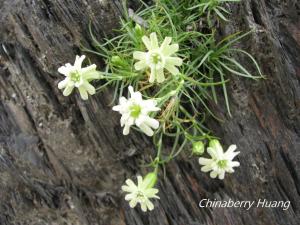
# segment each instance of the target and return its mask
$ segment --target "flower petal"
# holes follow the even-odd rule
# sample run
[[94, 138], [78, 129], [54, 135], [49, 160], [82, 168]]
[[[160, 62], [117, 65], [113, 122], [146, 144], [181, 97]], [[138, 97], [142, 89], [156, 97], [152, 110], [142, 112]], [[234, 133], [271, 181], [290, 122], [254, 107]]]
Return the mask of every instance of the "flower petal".
[[132, 192], [133, 189], [126, 185], [124, 185], [121, 187], [122, 191], [127, 192]]
[[148, 67], [148, 65], [147, 65], [145, 60], [142, 60], [134, 64], [135, 71], [136, 70], [142, 70]]
[[179, 45], [177, 44], [174, 44], [164, 47], [164, 49], [162, 49], [162, 53], [166, 56], [170, 56], [177, 52], [179, 49]]
[[138, 126], [138, 127], [142, 125], [145, 121], [147, 117], [147, 116], [144, 115], [140, 115], [135, 121], [136, 126]]
[[126, 195], [125, 196], [125, 200], [128, 201], [129, 201], [135, 198], [137, 196], [135, 194], [131, 193]]
[[165, 37], [165, 38], [160, 48], [162, 52], [163, 51], [164, 51], [165, 48], [169, 46], [172, 40], [172, 37]]
[[129, 202], [129, 206], [132, 208], [134, 208], [137, 204], [137, 200], [135, 198], [133, 199]]
[[112, 109], [114, 111], [121, 111], [122, 106], [120, 105], [115, 105], [117, 106], [113, 106]]
[[177, 57], [170, 57], [166, 58], [166, 64], [169, 64], [177, 66], [181, 66], [183, 62], [183, 60], [181, 58]]
[[85, 73], [92, 72], [90, 71], [96, 70], [96, 66], [97, 65], [93, 64], [91, 65], [90, 65], [81, 69], [81, 71], [83, 75], [83, 77], [85, 77]]
[[147, 212], [147, 207], [146, 203], [142, 202], [144, 203], [140, 203], [142, 211], [145, 212]]
[[224, 154], [227, 160], [231, 160], [240, 153], [239, 151], [235, 152], [235, 151], [237, 147], [236, 145], [230, 145], [228, 149]]
[[239, 167], [240, 165], [241, 164], [237, 161], [229, 161], [229, 166], [232, 167]]
[[209, 147], [208, 146], [207, 151], [212, 158], [215, 159], [219, 159], [218, 155], [214, 148]]
[[207, 165], [212, 163], [212, 159], [209, 159], [201, 157], [199, 159], [199, 164], [202, 165]]
[[138, 188], [141, 188], [143, 185], [143, 180], [142, 176], [138, 175], [140, 176], [137, 176], [138, 186]]
[[156, 107], [157, 103], [157, 101], [150, 99], [149, 100], [145, 100], [141, 103], [142, 109], [142, 111], [145, 115], [146, 114], [149, 112], [159, 111], [161, 109], [158, 107]]
[[165, 79], [163, 68], [157, 70], [155, 71], [156, 75], [156, 78], [158, 83], [162, 83]]
[[139, 103], [143, 101], [142, 96], [143, 95], [139, 92], [132, 92], [131, 95], [131, 99], [134, 103], [135, 104], [141, 104]]
[[128, 135], [130, 131], [130, 126], [131, 125], [125, 124], [123, 131], [123, 135]]
[[127, 99], [126, 98], [122, 96], [122, 97], [119, 98], [119, 104], [122, 105], [126, 104], [127, 103]]
[[140, 125], [139, 128], [148, 136], [153, 136], [154, 132], [153, 131], [149, 126], [144, 123]]
[[153, 128], [153, 129], [157, 129], [159, 126], [159, 121], [157, 121], [157, 120], [152, 118], [148, 116], [147, 115], [145, 122], [145, 124]]
[[151, 68], [151, 72], [149, 80], [150, 83], [153, 83], [155, 81], [156, 77], [156, 73], [155, 68]]
[[232, 145], [230, 145], [226, 152], [226, 153], [230, 154], [234, 152], [237, 148], [238, 147], [234, 144]]
[[224, 170], [222, 171], [221, 172], [218, 176], [219, 179], [222, 180], [224, 179], [225, 175], [225, 171]]
[[150, 40], [147, 36], [143, 36], [142, 39], [143, 42], [148, 50], [151, 50], [152, 48]]
[[152, 211], [154, 208], [154, 206], [152, 202], [151, 202], [148, 198], [145, 202], [146, 205], [149, 210]]
[[215, 178], [217, 177], [218, 173], [216, 171], [212, 171], [210, 174], [210, 177], [214, 179]]
[[178, 69], [173, 65], [169, 64], [166, 64], [165, 67], [172, 75], [176, 75], [180, 73]]
[[160, 191], [158, 189], [154, 188], [149, 188], [145, 190], [144, 193], [148, 198], [157, 198], [158, 197], [159, 199], [159, 196], [155, 195]]
[[68, 84], [69, 80], [68, 76], [67, 78], [66, 78], [58, 83], [58, 88], [61, 89], [65, 88]]
[[72, 65], [69, 63], [68, 63], [64, 66], [60, 66], [62, 67], [58, 68], [58, 72], [66, 76], [70, 73], [72, 69]]
[[65, 96], [69, 96], [72, 92], [74, 87], [73, 85], [67, 85], [63, 92], [64, 97]]
[[128, 179], [124, 182], [132, 189], [136, 189], [137, 187], [131, 179]]
[[139, 60], [145, 60], [147, 56], [147, 53], [139, 51], [135, 51], [133, 54], [133, 58]]
[[84, 55], [80, 56], [80, 58], [77, 54], [74, 64], [74, 66], [77, 70], [81, 70], [82, 63], [84, 60], [86, 56]]
[[203, 172], [207, 172], [213, 170], [211, 165], [206, 165], [202, 167], [201, 168], [202, 173]]
[[97, 79], [101, 79], [101, 73], [98, 71], [91, 71], [84, 74], [84, 79], [88, 80], [89, 81], [95, 80]]
[[217, 158], [222, 158], [224, 155], [223, 147], [222, 146], [218, 140], [217, 142], [215, 142], [214, 146], [214, 150], [217, 156]]
[[158, 46], [158, 41], [157, 36], [155, 32], [154, 32], [150, 34], [150, 38], [151, 44], [152, 49], [156, 49], [160, 46]]
[[82, 84], [80, 87], [79, 85], [79, 89], [78, 87], [80, 94], [80, 95], [83, 100], [87, 100], [88, 98], [88, 93], [86, 89]]
[[93, 86], [86, 81], [83, 83], [83, 86], [90, 95], [91, 95], [95, 94], [96, 90], [95, 90], [94, 86]]

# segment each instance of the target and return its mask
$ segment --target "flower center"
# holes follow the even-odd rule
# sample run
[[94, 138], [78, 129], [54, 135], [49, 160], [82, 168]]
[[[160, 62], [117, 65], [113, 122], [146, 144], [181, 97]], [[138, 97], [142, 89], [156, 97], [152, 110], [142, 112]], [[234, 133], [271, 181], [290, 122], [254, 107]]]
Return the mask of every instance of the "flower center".
[[136, 193], [136, 197], [137, 201], [143, 203], [141, 202], [145, 202], [145, 196], [143, 192], [141, 191], [139, 191]]
[[139, 117], [139, 116], [141, 112], [141, 107], [138, 105], [132, 105], [130, 108], [130, 113], [131, 117], [135, 118]]
[[162, 63], [162, 58], [160, 54], [155, 52], [153, 53], [151, 53], [150, 57], [151, 61], [153, 64], [157, 64]]
[[74, 71], [70, 73], [70, 79], [74, 82], [79, 82], [81, 78], [81, 77], [78, 71]]
[[224, 169], [227, 165], [227, 160], [219, 160], [217, 163], [220, 168]]
[[137, 193], [137, 198], [141, 198], [145, 196], [144, 195], [143, 192], [139, 191]]
[[147, 59], [147, 63], [151, 65], [151, 68], [153, 65], [156, 69], [160, 69], [164, 67], [165, 65], [165, 58], [163, 54], [158, 50], [153, 50], [149, 52], [148, 55]]

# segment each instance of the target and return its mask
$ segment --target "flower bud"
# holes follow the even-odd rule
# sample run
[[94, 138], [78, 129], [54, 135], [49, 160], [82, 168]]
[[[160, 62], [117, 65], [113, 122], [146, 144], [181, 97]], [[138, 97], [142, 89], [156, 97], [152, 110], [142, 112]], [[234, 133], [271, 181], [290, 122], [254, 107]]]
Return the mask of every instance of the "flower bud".
[[121, 57], [117, 56], [112, 56], [111, 61], [111, 62], [117, 66], [126, 66], [126, 63]]
[[149, 173], [145, 176], [144, 181], [145, 185], [147, 188], [151, 188], [154, 187], [157, 181], [157, 174], [156, 172], [152, 172], [150, 173]]
[[194, 142], [193, 145], [192, 151], [193, 155], [199, 156], [203, 154], [205, 149], [204, 144], [202, 141], [197, 141], [199, 142]]
[[143, 32], [142, 27], [138, 24], [136, 24], [135, 28], [135, 32], [138, 37], [139, 37], [143, 36]]
[[122, 62], [121, 58], [118, 56], [112, 56], [112, 57], [111, 61], [116, 64], [118, 64]]

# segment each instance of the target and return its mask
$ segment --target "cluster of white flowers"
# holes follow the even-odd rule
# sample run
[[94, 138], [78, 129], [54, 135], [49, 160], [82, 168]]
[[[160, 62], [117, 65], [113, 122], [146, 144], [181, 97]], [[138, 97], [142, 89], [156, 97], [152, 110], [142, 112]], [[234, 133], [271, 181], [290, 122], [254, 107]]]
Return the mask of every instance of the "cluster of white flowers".
[[[160, 47], [156, 33], [151, 33], [149, 38], [143, 35], [142, 40], [148, 51], [146, 52], [136, 51], [132, 54], [134, 59], [139, 60], [134, 66], [137, 71], [145, 71], [150, 68], [149, 83], [155, 82], [160, 83], [165, 82], [165, 69], [172, 75], [178, 75], [180, 72], [176, 66], [181, 66], [183, 62], [181, 58], [177, 57], [175, 54], [179, 49], [178, 44], [171, 44], [172, 38], [166, 37]], [[122, 115], [120, 121], [122, 127], [124, 127], [123, 134], [128, 135], [130, 131], [130, 127], [135, 125], [144, 133], [148, 136], [154, 136], [154, 130], [158, 129], [160, 125], [158, 120], [153, 118], [160, 109], [156, 100], [152, 99], [148, 99], [144, 100], [140, 91], [134, 91], [133, 87], [129, 85], [128, 89], [130, 96], [129, 98], [121, 97], [118, 104], [111, 109], [118, 112]], [[81, 67], [86, 56], [81, 56], [77, 56], [74, 65], [68, 63], [58, 69], [58, 72], [64, 75], [65, 79], [58, 83], [58, 88], [63, 89], [63, 95], [66, 96], [70, 95], [75, 87], [78, 88], [81, 97], [84, 101], [88, 99], [88, 94], [92, 95], [96, 92], [95, 87], [90, 84], [91, 81], [102, 78], [101, 73], [96, 70], [96, 64], [85, 67]], [[200, 169], [204, 172], [210, 172], [210, 177], [215, 178], [224, 179], [226, 172], [231, 173], [235, 172], [233, 168], [241, 165], [236, 161], [232, 161], [235, 156], [240, 153], [236, 151], [236, 145], [231, 145], [225, 153], [220, 143], [216, 140], [211, 140], [207, 151], [211, 158], [206, 158], [200, 157], [199, 162], [203, 167]], [[126, 185], [122, 185], [122, 190], [127, 193], [124, 200], [129, 201], [130, 208], [134, 208], [139, 203], [143, 212], [154, 210], [154, 204], [149, 200], [153, 198], [160, 199], [157, 195], [158, 189], [154, 188], [157, 178], [157, 171], [154, 172], [150, 173], [144, 178], [141, 176], [137, 176], [137, 185], [130, 179], [126, 179]], [[205, 149], [205, 144], [200, 141], [193, 143], [193, 154], [200, 155], [204, 153]]]
[[[177, 67], [182, 65], [182, 59], [174, 55], [179, 49], [179, 44], [172, 44], [171, 46], [172, 38], [167, 36], [160, 47], [158, 41], [156, 33], [151, 33], [149, 38], [143, 35], [142, 40], [146, 47], [148, 52], [135, 51], [133, 54], [133, 58], [139, 60], [134, 66], [136, 70], [144, 70], [149, 67], [151, 71], [150, 75], [149, 82], [152, 83], [156, 80], [159, 84], [166, 80], [165, 79], [164, 69], [168, 70], [172, 75], [176, 75], [180, 73]], [[82, 68], [82, 64], [85, 58], [85, 54], [81, 56], [76, 56], [76, 59], [74, 65], [68, 63], [58, 69], [58, 72], [66, 76], [66, 78], [58, 84], [58, 89], [64, 89], [63, 93], [64, 97], [70, 95], [75, 87], [79, 90], [81, 98], [84, 100], [88, 100], [88, 94], [92, 95], [96, 92], [94, 87], [90, 83], [90, 81], [102, 78], [101, 77], [101, 73], [96, 70], [96, 65], [94, 64]]]
[[[207, 151], [211, 157], [210, 159], [201, 157], [199, 159], [199, 164], [204, 166], [201, 169], [201, 171], [206, 172], [210, 171], [210, 177], [215, 178], [224, 179], [226, 172], [230, 173], [234, 173], [234, 167], [239, 167], [240, 163], [236, 161], [232, 161], [234, 157], [240, 153], [235, 151], [236, 149], [236, 145], [231, 145], [225, 153], [222, 147], [218, 140], [212, 140], [209, 144]], [[130, 178], [125, 181], [126, 185], [122, 186], [122, 191], [130, 193], [125, 195], [125, 200], [129, 201], [130, 208], [133, 208], [139, 203], [141, 207], [142, 211], [153, 210], [154, 206], [150, 199], [155, 198], [160, 199], [156, 194], [158, 193], [158, 189], [153, 188], [156, 182], [156, 178], [157, 174], [154, 172], [148, 174], [144, 180], [141, 176], [137, 176], [138, 183], [136, 186]], [[203, 153], [202, 148], [204, 148], [203, 144], [199, 142], [200, 143], [196, 143], [195, 148], [200, 148], [195, 151], [201, 154]]]

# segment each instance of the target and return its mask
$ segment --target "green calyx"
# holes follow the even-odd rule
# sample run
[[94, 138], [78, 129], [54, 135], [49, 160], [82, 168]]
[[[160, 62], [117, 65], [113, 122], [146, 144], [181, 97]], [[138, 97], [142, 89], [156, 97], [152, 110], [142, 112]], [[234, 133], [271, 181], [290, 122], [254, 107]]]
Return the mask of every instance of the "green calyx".
[[214, 139], [209, 142], [209, 147], [210, 147], [214, 149], [218, 148], [218, 147], [222, 145], [220, 144], [219, 140]]
[[155, 172], [150, 172], [152, 173], [148, 173], [145, 178], [144, 181], [145, 183], [146, 181], [146, 186], [147, 188], [151, 188], [154, 187], [157, 181], [157, 173]]
[[112, 64], [119, 67], [123, 67], [127, 66], [127, 64], [126, 60], [122, 59], [120, 56], [116, 55], [114, 56], [112, 56], [111, 60]]
[[137, 37], [142, 37], [144, 34], [142, 27], [138, 24], [136, 24], [135, 29], [135, 33]]

